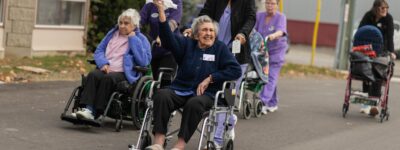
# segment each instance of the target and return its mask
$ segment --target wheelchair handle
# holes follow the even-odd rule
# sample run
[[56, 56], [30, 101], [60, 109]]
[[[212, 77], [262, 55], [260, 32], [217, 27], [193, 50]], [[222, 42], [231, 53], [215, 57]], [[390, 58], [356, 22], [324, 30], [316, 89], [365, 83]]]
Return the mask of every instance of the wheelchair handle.
[[136, 66], [132, 69], [135, 71], [143, 73], [145, 73], [150, 69], [147, 67]]

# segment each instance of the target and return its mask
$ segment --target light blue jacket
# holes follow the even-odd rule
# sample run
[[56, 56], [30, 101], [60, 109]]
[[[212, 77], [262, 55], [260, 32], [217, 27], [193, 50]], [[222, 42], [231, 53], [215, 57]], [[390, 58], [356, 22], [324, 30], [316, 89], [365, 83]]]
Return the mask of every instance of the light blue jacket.
[[[135, 33], [136, 35], [132, 37], [128, 37], [129, 48], [126, 52], [123, 57], [123, 67], [125, 76], [129, 83], [132, 84], [136, 83], [136, 82], [142, 74], [134, 70], [134, 66], [138, 66], [145, 67], [149, 65], [151, 60], [151, 49], [150, 44], [147, 39], [140, 31], [136, 30]], [[106, 49], [108, 44], [112, 37], [115, 32], [118, 32], [118, 27], [114, 27], [114, 28], [110, 30], [97, 47], [94, 55], [94, 59], [98, 68], [102, 68], [105, 65], [110, 64], [106, 57]]]

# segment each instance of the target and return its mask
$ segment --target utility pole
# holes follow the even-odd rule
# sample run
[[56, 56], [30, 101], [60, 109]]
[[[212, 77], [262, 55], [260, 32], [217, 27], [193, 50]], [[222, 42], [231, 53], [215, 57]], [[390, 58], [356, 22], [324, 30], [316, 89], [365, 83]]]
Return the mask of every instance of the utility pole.
[[348, 64], [349, 54], [348, 56], [351, 47], [351, 43], [353, 26], [355, 2], [357, 0], [342, 0], [341, 5], [342, 10], [341, 11], [341, 16], [342, 18], [340, 22], [339, 29], [339, 35], [337, 36], [336, 51], [336, 56], [334, 66], [335, 69], [344, 70], [348, 69]]

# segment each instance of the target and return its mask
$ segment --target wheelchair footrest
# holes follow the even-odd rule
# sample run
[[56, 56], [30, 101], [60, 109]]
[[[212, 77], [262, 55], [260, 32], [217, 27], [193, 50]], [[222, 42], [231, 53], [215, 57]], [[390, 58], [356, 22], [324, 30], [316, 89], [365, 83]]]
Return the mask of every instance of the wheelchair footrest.
[[102, 126], [101, 122], [97, 121], [98, 120], [84, 119], [79, 119], [70, 115], [62, 114], [61, 116], [61, 120], [63, 120], [74, 124], [75, 125], [87, 125], [95, 127], [100, 127]]

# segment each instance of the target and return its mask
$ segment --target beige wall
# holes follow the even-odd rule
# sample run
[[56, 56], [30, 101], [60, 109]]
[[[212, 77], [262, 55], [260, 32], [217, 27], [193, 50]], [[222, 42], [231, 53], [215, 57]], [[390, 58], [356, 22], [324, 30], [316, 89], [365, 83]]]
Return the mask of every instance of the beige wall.
[[84, 33], [84, 29], [79, 27], [75, 28], [68, 29], [59, 27], [61, 28], [36, 28], [33, 30], [32, 37], [32, 47], [33, 53], [44, 53], [47, 51], [54, 51], [58, 52], [69, 51], [76, 52], [80, 53], [85, 51], [85, 44], [83, 39]]
[[5, 51], [4, 46], [4, 30], [3, 26], [1, 26], [0, 31], [0, 59], [4, 58], [4, 49]]

